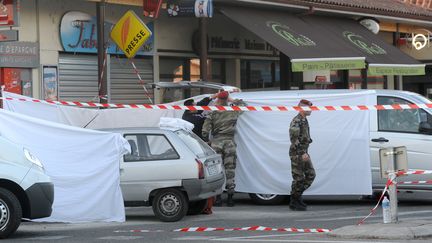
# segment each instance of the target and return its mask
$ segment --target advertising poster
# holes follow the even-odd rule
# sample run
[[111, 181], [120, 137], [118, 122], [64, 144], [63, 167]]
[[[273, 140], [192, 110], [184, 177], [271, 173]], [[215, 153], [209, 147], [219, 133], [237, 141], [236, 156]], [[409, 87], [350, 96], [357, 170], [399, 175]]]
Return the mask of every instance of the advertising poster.
[[51, 100], [55, 101], [58, 100], [58, 87], [57, 82], [58, 84], [58, 78], [57, 67], [55, 66], [44, 66], [43, 69], [43, 98], [46, 100]]

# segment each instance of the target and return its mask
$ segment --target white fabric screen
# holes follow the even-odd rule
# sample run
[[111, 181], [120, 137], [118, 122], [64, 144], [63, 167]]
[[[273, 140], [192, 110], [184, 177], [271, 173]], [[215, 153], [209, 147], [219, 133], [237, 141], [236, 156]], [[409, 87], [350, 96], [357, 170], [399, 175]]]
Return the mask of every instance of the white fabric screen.
[[[121, 192], [119, 175], [120, 157], [129, 151], [130, 147], [127, 141], [117, 134], [88, 130], [42, 120], [0, 109], [0, 134], [6, 138], [27, 148], [39, 158], [44, 165], [46, 172], [51, 178], [54, 185], [54, 200], [52, 216], [38, 221], [61, 222], [71, 222], [112, 221], [121, 222], [125, 221], [125, 214], [123, 200]], [[48, 109], [43, 109], [47, 113]]]
[[[372, 190], [369, 148], [369, 111], [322, 111], [312, 113], [309, 120], [313, 142], [310, 148], [311, 158], [317, 173], [316, 179], [312, 186], [305, 194], [314, 195], [356, 194], [361, 195], [371, 194]], [[289, 156], [289, 125], [296, 112], [244, 112], [238, 121], [236, 138], [238, 160], [236, 172], [236, 190], [241, 192], [262, 193], [289, 194], [291, 189], [291, 166]], [[232, 98], [241, 98], [250, 105], [296, 105], [301, 98], [310, 99], [316, 106], [331, 105], [369, 105], [375, 103], [376, 95], [374, 91], [350, 91], [331, 90], [321, 91], [312, 90], [308, 91], [282, 91], [233, 93]], [[160, 117], [181, 117], [182, 111], [127, 109], [92, 111], [100, 115], [87, 127], [96, 128], [150, 126], [157, 127]], [[88, 123], [95, 114], [84, 116], [85, 110], [68, 107], [60, 107], [57, 113], [58, 121], [64, 123], [77, 126]], [[29, 113], [39, 105], [27, 102], [11, 101], [6, 101], [8, 107], [18, 112]], [[38, 114], [42, 117], [57, 117], [52, 114], [46, 115]], [[182, 100], [170, 104], [183, 104]], [[196, 101], [204, 96], [195, 97]]]

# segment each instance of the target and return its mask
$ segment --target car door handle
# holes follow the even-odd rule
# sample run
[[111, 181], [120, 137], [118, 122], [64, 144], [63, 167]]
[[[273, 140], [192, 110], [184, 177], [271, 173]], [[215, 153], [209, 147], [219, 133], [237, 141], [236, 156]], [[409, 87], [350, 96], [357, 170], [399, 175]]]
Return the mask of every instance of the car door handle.
[[381, 138], [376, 138], [370, 140], [373, 142], [389, 142], [389, 140], [383, 137], [379, 137]]

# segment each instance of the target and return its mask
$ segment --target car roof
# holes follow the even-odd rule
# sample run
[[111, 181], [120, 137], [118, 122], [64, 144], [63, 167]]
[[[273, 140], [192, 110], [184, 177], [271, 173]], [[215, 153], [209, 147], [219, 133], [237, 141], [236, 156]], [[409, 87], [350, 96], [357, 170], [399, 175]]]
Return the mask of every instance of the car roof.
[[151, 83], [151, 85], [155, 88], [179, 88], [183, 89], [194, 88], [206, 88], [228, 90], [236, 90], [240, 91], [240, 89], [234, 86], [219, 83], [204, 81], [188, 81], [182, 80], [184, 81], [174, 82], [163, 82]]
[[171, 129], [155, 127], [122, 127], [118, 128], [111, 128], [97, 129], [101, 131], [112, 132], [141, 132], [143, 131], [147, 132], [151, 132], [170, 131], [176, 131], [181, 129]]

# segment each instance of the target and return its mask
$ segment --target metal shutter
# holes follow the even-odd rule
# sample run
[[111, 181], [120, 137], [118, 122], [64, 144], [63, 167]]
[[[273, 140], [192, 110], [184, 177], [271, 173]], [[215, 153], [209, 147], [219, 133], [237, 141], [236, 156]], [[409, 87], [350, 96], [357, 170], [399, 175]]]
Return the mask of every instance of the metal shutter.
[[98, 85], [97, 56], [93, 55], [80, 55], [60, 54], [59, 59], [59, 99], [69, 101], [79, 101], [83, 102], [94, 101], [92, 102], [99, 101], [98, 96]]
[[[138, 104], [151, 103], [147, 97], [149, 96], [154, 103], [154, 92], [150, 85], [144, 86], [147, 88], [148, 94], [147, 95], [139, 79], [134, 70], [133, 66], [127, 58], [119, 58], [111, 55], [110, 64], [110, 101], [111, 103], [132, 104]], [[151, 56], [150, 58], [134, 58], [133, 61], [139, 72], [142, 79], [145, 83], [153, 83], [153, 64]]]

